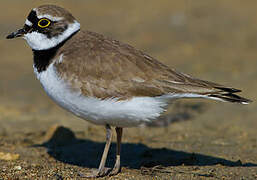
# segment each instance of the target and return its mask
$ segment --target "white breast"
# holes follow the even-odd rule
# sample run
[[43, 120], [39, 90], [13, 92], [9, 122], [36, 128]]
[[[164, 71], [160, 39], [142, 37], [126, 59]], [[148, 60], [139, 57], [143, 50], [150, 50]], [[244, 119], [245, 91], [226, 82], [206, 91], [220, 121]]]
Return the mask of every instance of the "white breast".
[[35, 73], [43, 86], [44, 89], [49, 96], [58, 104], [65, 109], [84, 119], [96, 124], [105, 125], [103, 124], [108, 124], [113, 126], [126, 127], [136, 126], [144, 122], [150, 121], [156, 119], [164, 110], [164, 108], [167, 104], [167, 98], [157, 97], [136, 97], [129, 100], [119, 101], [114, 98], [102, 100], [97, 98], [83, 96], [79, 91], [75, 92], [71, 90], [70, 85], [59, 77], [53, 64], [51, 64], [45, 71], [38, 73], [36, 69], [34, 68]]

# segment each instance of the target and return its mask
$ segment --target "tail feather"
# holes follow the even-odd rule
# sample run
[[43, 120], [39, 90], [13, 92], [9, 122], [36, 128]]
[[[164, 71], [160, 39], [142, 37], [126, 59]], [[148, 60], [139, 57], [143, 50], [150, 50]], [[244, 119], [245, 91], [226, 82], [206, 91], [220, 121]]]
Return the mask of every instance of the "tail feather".
[[228, 102], [244, 104], [248, 104], [253, 101], [250, 100], [235, 94], [236, 93], [241, 92], [241, 90], [236, 89], [232, 88], [220, 87], [214, 87], [217, 89], [221, 90], [220, 92], [211, 94], [208, 94], [208, 97], [213, 98], [224, 101]]

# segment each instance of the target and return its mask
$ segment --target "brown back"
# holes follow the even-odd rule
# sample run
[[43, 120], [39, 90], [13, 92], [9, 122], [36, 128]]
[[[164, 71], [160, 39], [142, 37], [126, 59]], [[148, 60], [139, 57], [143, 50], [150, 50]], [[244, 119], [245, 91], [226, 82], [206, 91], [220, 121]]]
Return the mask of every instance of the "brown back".
[[188, 75], [178, 72], [164, 65], [155, 59], [131, 46], [109, 38], [107, 38], [102, 35], [92, 32], [87, 31], [83, 32], [80, 32], [70, 39], [65, 44], [59, 51], [57, 55], [63, 54], [63, 61], [60, 63], [56, 62], [55, 64], [58, 72], [62, 77], [71, 83], [73, 88], [81, 90], [84, 95], [89, 96], [93, 96], [104, 99], [105, 98], [111, 98], [128, 99], [134, 96], [158, 96], [170, 93], [184, 93], [207, 94], [215, 94], [223, 91], [224, 87], [214, 83], [193, 78]]

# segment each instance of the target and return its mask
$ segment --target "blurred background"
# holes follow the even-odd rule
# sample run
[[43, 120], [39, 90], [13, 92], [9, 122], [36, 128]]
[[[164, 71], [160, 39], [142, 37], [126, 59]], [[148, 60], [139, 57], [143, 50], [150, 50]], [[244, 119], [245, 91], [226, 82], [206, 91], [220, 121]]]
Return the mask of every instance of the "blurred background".
[[[11, 40], [4, 39], [9, 33], [23, 26], [26, 17], [32, 8], [47, 3], [56, 4], [67, 8], [81, 24], [82, 29], [94, 31], [127, 43], [145, 52], [171, 67], [201, 79], [212, 81], [244, 90], [242, 95], [253, 100], [252, 104], [246, 106], [205, 100], [182, 100], [174, 104], [164, 118], [165, 128], [140, 128], [140, 133], [135, 133], [139, 130], [135, 128], [126, 130], [125, 141], [138, 143], [142, 142], [152, 147], [159, 147], [160, 136], [168, 141], [176, 141], [194, 144], [190, 147], [176, 144], [172, 146], [166, 144], [160, 145], [167, 148], [186, 149], [190, 151], [199, 151], [211, 154], [218, 154], [223, 157], [232, 158], [231, 152], [223, 154], [218, 150], [204, 149], [204, 145], [194, 145], [197, 142], [221, 146], [225, 144], [233, 145], [232, 149], [239, 148], [234, 154], [236, 158], [242, 155], [245, 159], [256, 163], [257, 111], [256, 97], [257, 81], [257, 1], [247, 0], [199, 0], [195, 1], [191, 0], [131, 0], [127, 1], [109, 0], [76, 0], [72, 1], [64, 0], [60, 1], [8, 0], [1, 0], [0, 25], [0, 135], [4, 136], [14, 133], [31, 133], [41, 131], [45, 131], [54, 124], [59, 124], [67, 127], [76, 132], [83, 131], [87, 134], [92, 129], [96, 130], [85, 136], [94, 140], [104, 141], [104, 133], [103, 128], [92, 125], [66, 112], [53, 103], [47, 96], [33, 74], [31, 50], [23, 39]], [[166, 127], [171, 121], [190, 120], [172, 124]]]
[[[257, 85], [257, 31], [256, 14], [257, 1], [237, 1], [233, 0], [221, 1], [202, 0], [194, 1], [190, 0], [174, 1], [166, 0], [159, 2], [153, 0], [141, 1], [132, 0], [128, 1], [105, 0], [47, 1], [34, 1], [30, 0], [22, 1], [15, 0], [11, 1], [3, 0], [1, 4], [0, 25], [0, 50], [1, 54], [0, 67], [0, 112], [1, 130], [7, 128], [7, 131], [23, 130], [39, 123], [40, 127], [44, 128], [55, 122], [61, 122], [67, 125], [79, 124], [78, 128], [87, 124], [60, 109], [47, 97], [33, 73], [32, 63], [33, 63], [31, 50], [23, 39], [5, 40], [6, 35], [22, 26], [26, 17], [32, 8], [47, 3], [57, 4], [66, 8], [81, 22], [82, 29], [98, 32], [127, 43], [150, 54], [171, 67], [199, 78], [238, 88], [243, 90], [243, 95], [255, 101]], [[196, 118], [205, 118], [206, 115], [211, 114], [212, 122], [220, 120], [233, 124], [237, 118], [244, 126], [246, 121], [250, 123], [256, 123], [256, 102], [246, 106], [234, 105], [227, 103], [215, 103], [207, 101], [200, 101], [211, 105], [206, 114]], [[18, 130], [14, 125], [20, 124]], [[230, 119], [224, 120], [227, 116]]]

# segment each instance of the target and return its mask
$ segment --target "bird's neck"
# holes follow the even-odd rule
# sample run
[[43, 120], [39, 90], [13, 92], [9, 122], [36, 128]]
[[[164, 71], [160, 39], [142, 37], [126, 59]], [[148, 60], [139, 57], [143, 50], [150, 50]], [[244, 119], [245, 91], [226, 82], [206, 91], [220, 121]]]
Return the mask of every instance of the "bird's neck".
[[33, 53], [34, 69], [35, 67], [38, 73], [45, 71], [52, 61], [57, 53], [58, 50], [70, 39], [79, 31], [77, 31], [72, 34], [72, 35], [62, 42], [60, 43], [56, 46], [55, 47], [44, 50], [36, 50], [32, 49]]
[[56, 54], [56, 53], [60, 47], [56, 46], [56, 47], [46, 50], [32, 50], [33, 52], [34, 68], [36, 68], [38, 73], [39, 73], [46, 70], [49, 65], [51, 61], [54, 57]]

